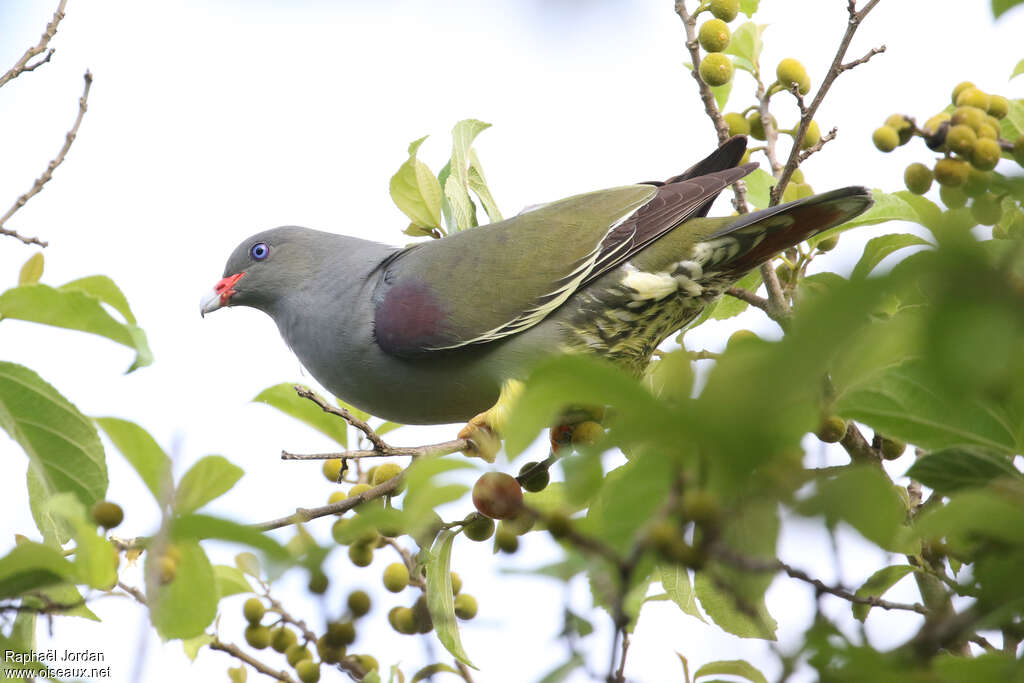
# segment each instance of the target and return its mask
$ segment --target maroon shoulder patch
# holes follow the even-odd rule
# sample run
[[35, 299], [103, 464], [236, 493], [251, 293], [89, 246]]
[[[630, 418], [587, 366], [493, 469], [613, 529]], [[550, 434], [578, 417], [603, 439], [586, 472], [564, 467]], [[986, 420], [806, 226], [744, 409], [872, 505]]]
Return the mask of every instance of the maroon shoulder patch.
[[440, 299], [425, 286], [403, 281], [390, 288], [377, 305], [375, 312], [374, 329], [378, 345], [386, 352], [397, 355], [414, 355], [454, 343], [448, 331], [448, 315]]

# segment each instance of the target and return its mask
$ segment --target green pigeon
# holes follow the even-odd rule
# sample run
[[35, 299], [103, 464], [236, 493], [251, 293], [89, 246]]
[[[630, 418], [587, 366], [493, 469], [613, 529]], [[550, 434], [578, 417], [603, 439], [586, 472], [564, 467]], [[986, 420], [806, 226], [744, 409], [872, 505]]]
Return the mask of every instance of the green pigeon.
[[639, 377], [660, 342], [695, 319], [741, 277], [785, 249], [855, 217], [873, 205], [869, 190], [852, 186], [747, 214], [713, 218], [705, 217], [719, 193], [757, 168], [755, 163], [738, 166], [747, 145], [744, 137], [734, 137], [689, 170], [664, 182], [646, 182], [582, 194], [534, 208], [512, 218], [403, 248], [299, 227], [279, 227], [248, 237], [230, 255], [222, 278], [200, 304], [203, 315], [226, 306], [248, 306], [264, 311], [275, 321], [285, 341], [314, 378], [339, 398], [376, 416], [401, 423], [429, 424], [471, 421], [470, 438], [499, 421], [495, 406], [503, 389], [524, 378], [540, 359], [564, 352], [599, 356]]

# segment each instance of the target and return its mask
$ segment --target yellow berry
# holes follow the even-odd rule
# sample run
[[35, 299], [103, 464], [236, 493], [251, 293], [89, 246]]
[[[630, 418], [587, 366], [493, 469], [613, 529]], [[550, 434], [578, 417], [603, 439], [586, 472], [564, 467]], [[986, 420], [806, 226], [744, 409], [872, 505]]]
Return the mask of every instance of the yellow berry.
[[593, 445], [604, 436], [604, 428], [600, 423], [590, 420], [574, 425], [572, 433], [572, 443], [580, 445]]
[[813, 119], [809, 124], [801, 148], [803, 149], [807, 149], [817, 144], [821, 140], [821, 135], [818, 123]]
[[973, 82], [965, 81], [960, 83], [953, 89], [952, 94], [952, 100], [953, 104], [956, 104], [958, 98], [961, 93], [965, 90], [969, 88], [976, 88]]
[[373, 486], [379, 485], [399, 475], [402, 471], [401, 466], [396, 463], [385, 463], [378, 466], [374, 473], [372, 481]]
[[353, 498], [368, 490], [372, 488], [372, 486], [368, 484], [356, 484], [349, 490], [348, 495], [349, 498]]
[[963, 161], [950, 158], [944, 158], [936, 162], [934, 169], [935, 178], [938, 183], [945, 186], [957, 187], [963, 185], [967, 178], [970, 165]]
[[955, 103], [958, 106], [974, 106], [984, 111], [988, 110], [991, 103], [991, 97], [986, 93], [977, 88], [966, 88], [959, 94]]
[[724, 114], [723, 118], [729, 129], [729, 136], [746, 135], [750, 135], [750, 126], [745, 117], [735, 111]]
[[[747, 121], [750, 128], [750, 135], [756, 139], [764, 141], [767, 137], [766, 132], [761, 119], [759, 111], [755, 110], [747, 116]], [[772, 127], [777, 130], [778, 126], [774, 116], [769, 115], [769, 117]]]
[[906, 144], [910, 140], [913, 135], [913, 126], [902, 114], [893, 114], [887, 118], [885, 124], [893, 128], [899, 133], [900, 145]]
[[117, 504], [112, 502], [103, 500], [95, 503], [91, 510], [91, 515], [93, 520], [97, 525], [107, 529], [111, 529], [117, 527], [123, 521], [124, 515], [122, 508]]
[[392, 627], [399, 633], [406, 635], [411, 635], [417, 632], [415, 621], [415, 617], [412, 608], [399, 606], [391, 609], [388, 614], [388, 620]]
[[987, 110], [989, 114], [997, 119], [1002, 119], [1008, 114], [1009, 108], [1009, 103], [1006, 97], [996, 95], [991, 95], [989, 106]]
[[810, 88], [810, 79], [804, 66], [799, 60], [792, 58], [786, 58], [779, 62], [776, 70], [777, 80], [786, 90], [790, 90], [796, 84], [801, 95], [808, 93]]
[[951, 116], [950, 121], [951, 125], [967, 125], [976, 132], [986, 120], [986, 113], [976, 107], [966, 106], [962, 106], [955, 109]]
[[699, 73], [702, 80], [710, 86], [719, 86], [724, 85], [731, 80], [733, 73], [733, 65], [731, 60], [725, 55], [721, 53], [709, 53], [701, 61], [699, 67]]
[[973, 151], [974, 145], [977, 141], [977, 136], [973, 129], [967, 125], [963, 124], [952, 125], [947, 133], [946, 144], [949, 149], [963, 156], [969, 157]]
[[334, 459], [329, 459], [324, 461], [322, 467], [322, 471], [325, 478], [332, 483], [338, 483], [340, 480], [342, 475], [343, 463], [342, 459], [338, 458]]
[[930, 136], [934, 135], [940, 128], [941, 124], [951, 119], [951, 115], [948, 113], [942, 112], [944, 113], [937, 114], [929, 118], [924, 125], [923, 129], [926, 134]]
[[296, 673], [301, 683], [317, 683], [320, 678], [320, 665], [310, 659], [305, 659], [298, 662], [295, 666]]
[[713, 15], [717, 18], [727, 22], [732, 21], [737, 15], [739, 11], [739, 0], [710, 0], [709, 9]]
[[391, 592], [396, 593], [400, 592], [408, 586], [409, 580], [409, 572], [407, 566], [403, 563], [397, 563], [388, 564], [383, 573], [383, 583], [386, 589]]
[[475, 597], [469, 594], [458, 594], [454, 600], [454, 608], [455, 614], [459, 619], [468, 620], [474, 618], [478, 611], [478, 605]]
[[897, 131], [891, 127], [887, 126], [882, 126], [875, 130], [872, 137], [873, 142], [877, 149], [887, 153], [893, 151], [899, 144], [899, 135]]
[[984, 138], [977, 141], [971, 156], [972, 165], [978, 170], [989, 171], [995, 168], [1001, 158], [1002, 150], [999, 143], [996, 140], [988, 138]]
[[250, 624], [259, 624], [265, 613], [265, 606], [258, 598], [254, 597], [246, 600], [243, 606], [243, 615]]
[[328, 498], [328, 504], [333, 504], [338, 503], [347, 499], [347, 495], [344, 491], [338, 490], [333, 492], [332, 492]]
[[698, 35], [698, 41], [702, 48], [710, 53], [715, 53], [723, 51], [728, 45], [730, 41], [731, 33], [729, 28], [725, 21], [716, 18], [705, 21], [700, 28]]
[[453, 595], [457, 595], [460, 593], [462, 586], [462, 580], [459, 574], [451, 571], [450, 576], [452, 585], [452, 589]]
[[926, 193], [931, 187], [933, 179], [933, 173], [928, 167], [920, 163], [912, 163], [906, 169], [904, 175], [905, 184], [908, 190], [915, 194], [922, 195]]
[[245, 628], [244, 636], [247, 642], [250, 646], [256, 649], [265, 649], [270, 643], [270, 627], [251, 624]]

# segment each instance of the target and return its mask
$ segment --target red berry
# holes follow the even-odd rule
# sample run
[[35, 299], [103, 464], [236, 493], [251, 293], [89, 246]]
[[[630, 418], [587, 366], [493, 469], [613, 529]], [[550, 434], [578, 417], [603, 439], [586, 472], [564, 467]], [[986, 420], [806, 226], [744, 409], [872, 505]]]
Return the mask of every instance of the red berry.
[[488, 472], [481, 476], [473, 487], [472, 496], [474, 504], [479, 512], [488, 517], [495, 519], [509, 519], [515, 517], [522, 505], [523, 499], [522, 489], [514, 477], [500, 472]]

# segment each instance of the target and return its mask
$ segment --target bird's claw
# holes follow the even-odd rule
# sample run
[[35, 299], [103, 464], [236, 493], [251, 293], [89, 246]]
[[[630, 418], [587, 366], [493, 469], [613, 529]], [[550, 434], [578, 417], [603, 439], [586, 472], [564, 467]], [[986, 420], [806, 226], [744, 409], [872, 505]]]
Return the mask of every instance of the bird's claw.
[[489, 463], [493, 463], [497, 454], [501, 447], [500, 439], [490, 423], [487, 412], [475, 416], [458, 432], [458, 438], [468, 440], [470, 447], [462, 452], [469, 457], [479, 457]]

